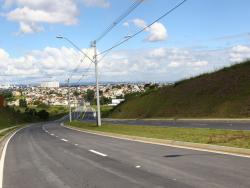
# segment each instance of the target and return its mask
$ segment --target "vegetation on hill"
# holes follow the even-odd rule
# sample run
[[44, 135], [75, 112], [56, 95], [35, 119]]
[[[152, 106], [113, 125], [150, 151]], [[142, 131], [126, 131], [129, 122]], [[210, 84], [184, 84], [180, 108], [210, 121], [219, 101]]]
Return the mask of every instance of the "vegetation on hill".
[[185, 80], [177, 82], [174, 85], [168, 86], [138, 95], [132, 96], [112, 110], [109, 116], [113, 118], [237, 118], [250, 117], [250, 59], [248, 61], [228, 67], [222, 69], [212, 73], [205, 74]]
[[61, 106], [44, 106], [40, 105], [42, 106], [18, 107], [13, 108], [13, 107], [0, 108], [0, 129], [2, 129], [13, 126], [21, 124], [35, 122], [53, 120], [58, 119], [63, 116], [67, 113], [67, 109], [65, 107]]

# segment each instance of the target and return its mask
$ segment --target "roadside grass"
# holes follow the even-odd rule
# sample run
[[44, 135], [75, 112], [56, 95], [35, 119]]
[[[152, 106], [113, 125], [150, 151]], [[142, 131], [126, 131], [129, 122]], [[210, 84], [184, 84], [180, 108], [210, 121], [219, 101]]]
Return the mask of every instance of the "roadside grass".
[[79, 122], [75, 121], [70, 124], [71, 126], [84, 129], [104, 132], [121, 134], [125, 135], [152, 138], [171, 140], [188, 142], [208, 144], [244, 148], [250, 149], [250, 131], [227, 130], [217, 129], [195, 128], [183, 128], [163, 127], [132, 125], [134, 126], [126, 125], [117, 125], [104, 123], [102, 127], [97, 127], [95, 123], [83, 122]]
[[19, 126], [11, 128], [7, 130], [3, 131], [0, 132], [0, 140], [6, 135], [12, 132], [18, 128], [22, 127], [24, 125], [19, 125]]
[[19, 114], [14, 111], [10, 109], [5, 109], [1, 108], [0, 111], [0, 130], [3, 129], [13, 126], [17, 126], [16, 125], [24, 123], [24, 121], [21, 114]]

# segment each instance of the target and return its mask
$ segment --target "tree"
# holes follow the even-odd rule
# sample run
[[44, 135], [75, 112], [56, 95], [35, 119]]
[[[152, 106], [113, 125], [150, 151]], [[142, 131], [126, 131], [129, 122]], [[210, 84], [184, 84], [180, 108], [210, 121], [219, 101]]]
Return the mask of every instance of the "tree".
[[86, 96], [86, 100], [92, 103], [94, 100], [95, 94], [94, 90], [92, 90], [88, 89], [87, 92]]
[[21, 107], [25, 107], [26, 108], [27, 107], [27, 103], [26, 99], [19, 99], [19, 106]]
[[100, 104], [102, 105], [109, 104], [113, 101], [111, 100], [113, 99], [109, 98], [102, 96], [100, 99]]
[[48, 112], [45, 110], [40, 110], [37, 114], [38, 117], [42, 120], [48, 120], [49, 116], [49, 112]]

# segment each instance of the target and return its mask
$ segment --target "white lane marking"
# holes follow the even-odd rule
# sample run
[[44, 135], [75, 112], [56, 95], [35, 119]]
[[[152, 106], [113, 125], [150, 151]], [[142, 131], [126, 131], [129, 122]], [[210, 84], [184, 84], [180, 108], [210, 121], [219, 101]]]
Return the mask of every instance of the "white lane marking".
[[76, 146], [78, 146], [78, 144], [73, 144]]
[[6, 142], [2, 151], [2, 153], [0, 161], [0, 188], [4, 187], [3, 186], [3, 177], [4, 165], [6, 153], [8, 145], [8, 144], [15, 134], [21, 130], [25, 128], [26, 128], [28, 127], [24, 127], [20, 129], [19, 129], [12, 134], [8, 139]]
[[97, 151], [93, 150], [88, 150], [91, 152], [101, 156], [106, 157], [107, 155]]
[[55, 135], [56, 138], [59, 138], [57, 137], [59, 136]]
[[49, 135], [54, 136], [53, 132], [52, 134]]
[[66, 139], [61, 139], [62, 141], [67, 142], [69, 141]]
[[137, 164], [136, 168], [140, 168], [142, 166], [138, 165]]
[[[226, 155], [233, 156], [237, 157], [250, 158], [250, 155], [241, 154], [237, 154], [233, 153], [219, 151], [206, 149], [197, 148], [193, 147], [183, 146], [169, 144], [159, 143], [152, 142], [148, 141], [144, 141], [135, 139], [125, 138], [117, 137], [119, 136], [104, 135], [100, 133], [95, 133], [83, 130], [78, 130], [70, 127], [62, 126], [63, 127], [72, 130], [88, 134], [91, 134], [100, 136], [113, 138], [121, 140], [128, 140], [128, 141], [144, 143], [149, 144], [158, 145], [170, 147], [184, 149], [198, 151], [213, 153], [221, 154]], [[124, 136], [126, 136], [125, 134]]]

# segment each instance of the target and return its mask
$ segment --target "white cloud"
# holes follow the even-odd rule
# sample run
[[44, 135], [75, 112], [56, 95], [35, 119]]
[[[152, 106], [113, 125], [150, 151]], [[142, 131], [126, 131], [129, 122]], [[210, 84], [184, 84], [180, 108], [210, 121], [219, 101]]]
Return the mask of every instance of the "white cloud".
[[157, 49], [153, 49], [150, 53], [151, 56], [153, 57], [157, 57], [161, 58], [166, 57], [167, 53], [166, 49], [162, 48], [155, 48]]
[[108, 1], [104, 0], [83, 0], [83, 2], [84, 2], [86, 6], [95, 7], [100, 7], [105, 8], [110, 7], [110, 3]]
[[[41, 24], [45, 23], [50, 24], [56, 24], [73, 25], [78, 23], [79, 8], [78, 7], [79, 0], [52, 0], [54, 1], [48, 0], [4, 0], [4, 6], [8, 10], [4, 14], [7, 19], [11, 21], [18, 22], [20, 26], [20, 33], [32, 33], [39, 32], [43, 30]], [[83, 0], [82, 3], [86, 6], [94, 6], [101, 7], [105, 8], [109, 6], [109, 2], [105, 0]]]
[[[163, 24], [158, 22], [157, 22], [153, 24], [153, 25], [146, 29], [146, 33], [147, 31], [149, 34], [146, 38], [145, 40], [151, 42], [155, 42], [162, 41], [166, 40], [168, 36], [167, 31], [167, 30]], [[144, 20], [140, 19], [135, 19], [132, 21], [134, 25], [140, 28], [144, 28], [148, 25], [147, 24]]]
[[[166, 48], [144, 49], [117, 51], [110, 54], [99, 63], [100, 67], [101, 81], [174, 81], [218, 69], [232, 64], [232, 54], [237, 53], [237, 60], [243, 60], [249, 57], [249, 46], [235, 46], [235, 47], [218, 51], [204, 51], [200, 52], [189, 49], [173, 48]], [[71, 48], [62, 47], [62, 48], [47, 47], [41, 50], [34, 50], [18, 58], [14, 58], [3, 49], [0, 48], [0, 77], [3, 76], [13, 81], [18, 81], [22, 83], [22, 79], [33, 78], [28, 81], [46, 80], [52, 77], [57, 80], [64, 81], [80, 62], [81, 57], [78, 52]], [[81, 63], [78, 71], [72, 76], [77, 80], [87, 70], [90, 64], [91, 66], [90, 72], [87, 73], [87, 77], [88, 81], [94, 81], [93, 65], [86, 58], [83, 63]], [[91, 58], [93, 55], [93, 50], [83, 49]]]
[[247, 46], [240, 45], [236, 46], [231, 49], [230, 56], [230, 60], [233, 62], [240, 62], [244, 60], [245, 59], [250, 59], [250, 47], [248, 46]]

